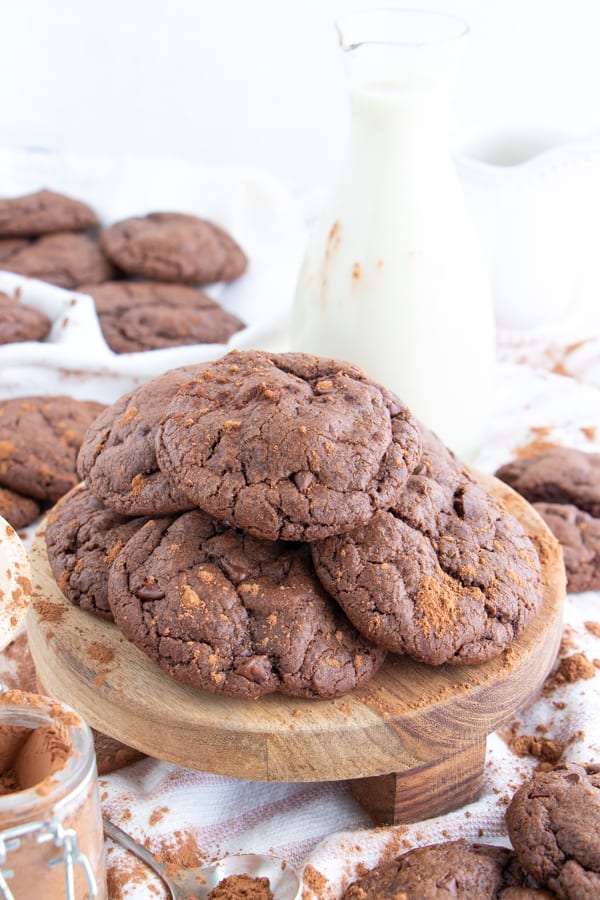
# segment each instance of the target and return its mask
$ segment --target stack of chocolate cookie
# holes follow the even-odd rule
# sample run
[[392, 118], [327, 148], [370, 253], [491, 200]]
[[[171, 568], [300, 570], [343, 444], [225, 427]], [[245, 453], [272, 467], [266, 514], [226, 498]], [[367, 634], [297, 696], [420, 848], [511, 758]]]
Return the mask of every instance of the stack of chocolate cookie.
[[0, 199], [0, 264], [4, 269], [38, 279], [69, 289], [74, 289], [83, 284], [97, 284], [114, 277], [115, 271], [92, 232], [98, 225], [97, 215], [87, 204], [47, 189], [32, 194], [8, 199]]
[[600, 454], [583, 452], [574, 448], [546, 445], [535, 452], [514, 460], [501, 467], [496, 474], [532, 503], [562, 546], [569, 592], [574, 593], [600, 589]]
[[[44, 190], [22, 197], [0, 200], [0, 267], [70, 289], [74, 289], [92, 295], [106, 342], [115, 353], [129, 353], [197, 343], [224, 343], [245, 324], [202, 291], [198, 286], [237, 279], [247, 268], [247, 257], [230, 235], [212, 222], [183, 213], [156, 213], [127, 219], [106, 228], [97, 236], [98, 217], [89, 206], [62, 194]], [[0, 341], [42, 340], [49, 332], [50, 322], [34, 311], [0, 294]]]
[[83, 442], [77, 467], [85, 483], [61, 501], [48, 519], [47, 542], [50, 562], [59, 586], [72, 601], [114, 620], [126, 636], [176, 679], [214, 693], [255, 697], [277, 690], [294, 696], [335, 697], [349, 691], [376, 672], [389, 649], [430, 664], [482, 662], [500, 653], [534, 616], [541, 602], [540, 564], [534, 547], [518, 522], [469, 476], [440, 441], [421, 427], [398, 398], [349, 364], [302, 354], [272, 354], [252, 351], [230, 354], [212, 363], [171, 371], [121, 399], [96, 419]]

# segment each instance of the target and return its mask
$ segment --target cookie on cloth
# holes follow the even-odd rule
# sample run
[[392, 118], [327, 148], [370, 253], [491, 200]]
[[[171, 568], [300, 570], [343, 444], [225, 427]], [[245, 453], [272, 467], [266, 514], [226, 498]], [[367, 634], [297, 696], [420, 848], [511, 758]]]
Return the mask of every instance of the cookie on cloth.
[[496, 657], [531, 621], [542, 602], [541, 568], [536, 549], [518, 521], [476, 483], [435, 435], [424, 431], [422, 460], [391, 509], [378, 511], [367, 523], [347, 533], [312, 544], [314, 565], [324, 587], [336, 598], [355, 626], [376, 644], [432, 665], [477, 663]]
[[35, 521], [40, 514], [40, 506], [36, 501], [4, 487], [0, 487], [0, 516], [10, 523], [14, 529], [18, 530], [26, 527]]
[[102, 252], [98, 243], [91, 237], [85, 234], [63, 232], [41, 236], [33, 240], [25, 247], [12, 255], [4, 265], [10, 271], [47, 282], [68, 289], [74, 289], [83, 284], [97, 284], [111, 279], [115, 274], [112, 266]]
[[109, 602], [115, 620], [124, 635], [176, 680], [213, 693], [254, 698], [277, 691], [296, 697], [331, 698], [343, 695], [373, 675], [383, 662], [385, 653], [360, 636], [317, 581], [307, 546], [261, 541], [218, 522], [198, 509], [177, 516], [150, 520], [131, 538], [113, 564], [109, 578]]
[[438, 900], [454, 898], [465, 900], [502, 900], [550, 897], [549, 893], [529, 888], [527, 877], [520, 867], [514, 853], [503, 847], [480, 844], [471, 844], [462, 839], [417, 848], [375, 868], [350, 885], [343, 895], [342, 900], [384, 900], [416, 898], [420, 900]]
[[62, 498], [48, 514], [45, 536], [49, 562], [55, 579], [62, 592], [73, 604], [104, 618], [112, 619], [108, 599], [108, 579], [110, 567], [129, 539], [139, 530], [147, 519], [141, 517], [129, 518], [107, 509], [100, 504], [85, 485], [78, 485]]
[[213, 223], [193, 215], [179, 213], [157, 212], [140, 217], [132, 217], [109, 226], [101, 233], [101, 242], [103, 250], [116, 266], [129, 274], [160, 281], [188, 284], [207, 284], [220, 281], [232, 281], [241, 275], [247, 267], [247, 259], [243, 251], [228, 233]]
[[77, 484], [76, 463], [77, 454], [87, 428], [104, 407], [101, 403], [59, 395], [19, 397], [0, 401], [0, 485], [37, 500], [55, 501]]
[[78, 290], [91, 295], [94, 300], [101, 328], [108, 346], [116, 353], [137, 352], [198, 343], [226, 343], [232, 335], [244, 327], [244, 323], [199, 289], [184, 285], [147, 282], [113, 281], [97, 285], [80, 285]]
[[600, 897], [600, 766], [591, 764], [567, 764], [535, 777], [521, 786], [515, 794], [506, 812], [506, 820], [509, 836], [523, 868], [535, 879], [566, 900], [577, 900]]
[[562, 547], [564, 561], [567, 578], [567, 591], [574, 593], [600, 589], [600, 518], [595, 518], [588, 513], [571, 504], [540, 503], [532, 504], [544, 520]]
[[77, 466], [80, 478], [85, 480], [92, 493], [104, 505], [124, 515], [163, 515], [190, 509], [194, 505], [175, 484], [170, 484], [158, 467], [155, 449], [156, 431], [168, 403], [183, 384], [200, 374], [206, 365], [201, 364], [181, 367], [171, 370], [123, 396], [100, 413], [86, 433], [79, 451]]
[[572, 593], [600, 589], [600, 454], [588, 453], [572, 448], [548, 446], [538, 453], [515, 460], [501, 467], [496, 474], [532, 503], [562, 546], [567, 577], [567, 590]]
[[538, 453], [516, 459], [498, 469], [496, 476], [507, 483], [530, 502], [540, 502], [572, 504], [596, 517], [600, 518], [600, 454], [583, 452], [577, 449], [551, 445], [544, 448]]
[[0, 238], [0, 267], [4, 269], [10, 269], [8, 262], [12, 256], [30, 244], [29, 240], [26, 238]]
[[378, 508], [387, 506], [396, 499], [420, 456], [419, 428], [406, 407], [395, 396], [368, 379], [361, 369], [343, 362], [297, 353], [272, 355], [259, 351], [233, 352], [209, 365], [199, 377], [183, 386], [171, 402], [157, 436], [157, 462], [170, 482], [184, 491], [195, 505], [259, 538], [308, 541], [339, 533], [369, 519]]
[[80, 231], [93, 227], [98, 224], [97, 216], [89, 206], [68, 196], [44, 189], [34, 193], [13, 198], [0, 199], [0, 236], [37, 236], [48, 233], [66, 231]]
[[42, 341], [48, 334], [53, 323], [42, 311], [21, 302], [16, 298], [11, 297], [4, 292], [0, 292], [0, 344], [29, 341]]

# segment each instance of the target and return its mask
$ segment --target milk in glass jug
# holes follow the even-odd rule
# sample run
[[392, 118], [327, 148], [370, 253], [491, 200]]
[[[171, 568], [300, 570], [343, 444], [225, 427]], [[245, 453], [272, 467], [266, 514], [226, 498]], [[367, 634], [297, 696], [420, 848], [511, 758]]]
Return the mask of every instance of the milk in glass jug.
[[292, 319], [291, 348], [350, 361], [363, 367], [371, 377], [395, 391], [422, 421], [460, 455], [468, 456], [480, 444], [491, 399], [495, 347], [492, 305], [486, 272], [448, 148], [448, 117], [452, 75], [468, 30], [461, 20], [442, 14], [393, 9], [354, 13], [338, 22], [339, 42], [346, 59], [352, 114], [350, 141], [341, 174], [329, 203], [314, 228], [298, 282]]

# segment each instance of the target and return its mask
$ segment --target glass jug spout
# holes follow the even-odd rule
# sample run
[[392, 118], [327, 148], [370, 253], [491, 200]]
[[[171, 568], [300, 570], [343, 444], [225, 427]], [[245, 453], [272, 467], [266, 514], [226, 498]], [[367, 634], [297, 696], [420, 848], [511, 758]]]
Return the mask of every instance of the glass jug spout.
[[371, 377], [397, 393], [421, 419], [461, 455], [468, 456], [479, 443], [490, 398], [494, 356], [493, 317], [487, 277], [448, 148], [448, 118], [453, 77], [469, 28], [459, 19], [443, 14], [396, 9], [382, 9], [349, 14], [336, 24], [346, 65], [352, 113], [349, 140], [340, 174], [328, 203], [314, 226], [298, 281], [291, 331], [291, 348], [349, 361], [362, 366]]
[[468, 25], [458, 17], [442, 13], [403, 9], [383, 8], [353, 12], [341, 18], [335, 24], [339, 45], [345, 56], [352, 79], [400, 82], [408, 75], [413, 79], [419, 74], [433, 78], [437, 75], [445, 81], [457, 68], [469, 31]]

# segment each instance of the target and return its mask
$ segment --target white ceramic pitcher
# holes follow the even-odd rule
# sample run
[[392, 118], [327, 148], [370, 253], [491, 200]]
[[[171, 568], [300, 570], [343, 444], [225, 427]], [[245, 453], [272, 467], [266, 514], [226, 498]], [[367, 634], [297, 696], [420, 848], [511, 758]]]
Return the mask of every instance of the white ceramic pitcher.
[[464, 134], [455, 142], [455, 158], [460, 179], [479, 233], [489, 269], [497, 325], [501, 331], [537, 335], [600, 305], [600, 267], [596, 246], [600, 236], [600, 137], [577, 139], [564, 132], [538, 128], [510, 128], [496, 131]]

